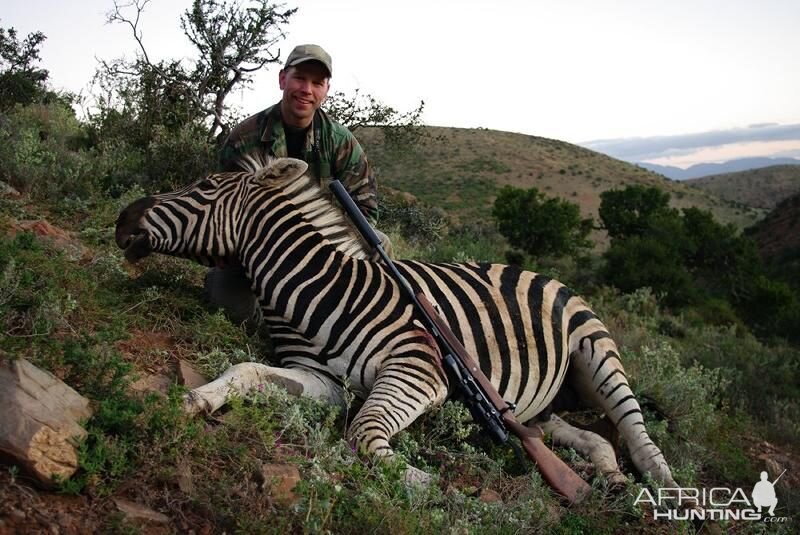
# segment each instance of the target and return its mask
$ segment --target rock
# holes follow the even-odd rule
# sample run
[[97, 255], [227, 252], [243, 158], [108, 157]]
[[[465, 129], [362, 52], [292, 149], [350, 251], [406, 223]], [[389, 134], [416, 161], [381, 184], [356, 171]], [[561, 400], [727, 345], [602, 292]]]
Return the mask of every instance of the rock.
[[152, 374], [141, 378], [130, 385], [130, 389], [136, 392], [144, 394], [151, 393], [155, 393], [166, 397], [173, 382], [171, 378], [162, 374]]
[[24, 231], [31, 232], [48, 242], [53, 248], [64, 253], [71, 261], [86, 261], [92, 257], [91, 251], [84, 246], [68, 232], [52, 225], [47, 221], [43, 219], [41, 220], [23, 221], [19, 222], [12, 226], [12, 236], [20, 231]]
[[55, 476], [62, 479], [70, 478], [78, 468], [76, 447], [80, 439], [87, 437], [87, 433], [77, 421], [91, 417], [89, 401], [51, 374], [22, 359], [14, 360], [0, 356], [0, 453], [7, 456], [45, 487], [53, 486]]
[[479, 496], [480, 501], [487, 503], [501, 503], [502, 499], [501, 495], [497, 492], [491, 489], [482, 489]]
[[128, 518], [161, 524], [169, 523], [170, 519], [165, 515], [139, 504], [120, 498], [114, 498], [113, 500], [119, 511], [126, 515]]
[[407, 464], [404, 473], [403, 478], [406, 485], [413, 487], [425, 487], [430, 485], [433, 480], [433, 476], [422, 470]]
[[207, 384], [209, 381], [187, 361], [181, 359], [178, 361], [177, 368], [177, 375], [179, 384], [183, 385], [190, 389], [190, 390]]
[[267, 490], [276, 502], [287, 507], [297, 502], [300, 498], [294, 493], [294, 489], [301, 480], [300, 473], [296, 466], [287, 464], [264, 464], [256, 478], [262, 482], [262, 490]]
[[21, 196], [20, 192], [8, 184], [0, 180], [0, 196], [5, 196], [13, 198], [17, 198]]
[[193, 494], [194, 490], [193, 478], [190, 466], [184, 459], [178, 462], [176, 469], [177, 482], [181, 491], [189, 495]]

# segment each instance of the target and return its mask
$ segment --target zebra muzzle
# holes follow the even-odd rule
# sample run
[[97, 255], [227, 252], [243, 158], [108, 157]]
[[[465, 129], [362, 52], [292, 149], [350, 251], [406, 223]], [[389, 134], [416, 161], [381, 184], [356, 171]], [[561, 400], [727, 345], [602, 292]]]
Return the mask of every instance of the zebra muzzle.
[[152, 251], [148, 234], [143, 233], [137, 235], [131, 236], [125, 241], [124, 246], [120, 244], [124, 249], [124, 255], [127, 261], [134, 263], [143, 258], [149, 255]]

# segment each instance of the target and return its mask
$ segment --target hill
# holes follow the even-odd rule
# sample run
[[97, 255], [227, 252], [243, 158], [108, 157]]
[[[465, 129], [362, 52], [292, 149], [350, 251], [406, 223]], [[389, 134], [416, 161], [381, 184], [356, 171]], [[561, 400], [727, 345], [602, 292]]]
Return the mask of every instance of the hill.
[[[529, 465], [515, 458], [508, 447], [491, 445], [484, 433], [469, 423], [467, 410], [450, 403], [399, 433], [395, 444], [403, 459], [435, 475], [435, 484], [419, 490], [405, 487], [401, 464], [383, 464], [357, 454], [345, 438], [348, 420], [359, 406], [351, 396], [345, 410], [337, 410], [269, 384], [231, 401], [229, 407], [206, 417], [184, 415], [181, 403], [187, 370], [217, 378], [229, 365], [254, 360], [269, 364], [269, 339], [231, 324], [202, 298], [205, 268], [177, 258], [154, 256], [130, 266], [114, 243], [114, 223], [121, 209], [141, 193], [129, 192], [124, 199], [101, 195], [81, 203], [56, 197], [34, 198], [9, 189], [0, 195], [0, 359], [24, 358], [51, 372], [91, 401], [97, 412], [85, 425], [90, 437], [81, 444], [78, 473], [53, 489], [37, 488], [17, 465], [0, 464], [0, 533], [325, 533], [629, 533], [660, 534], [666, 531], [649, 510], [632, 504], [643, 483], [637, 478], [614, 491], [594, 466], [568, 449], [556, 448], [558, 455], [595, 487], [587, 502], [566, 508]], [[696, 317], [670, 315], [648, 290], [625, 296], [609, 289], [597, 289], [590, 301], [618, 341], [633, 391], [644, 401], [643, 411], [680, 483], [706, 488], [750, 486], [761, 470], [769, 469], [771, 481], [786, 467], [780, 488], [778, 516], [786, 516], [797, 501], [798, 376], [800, 353], [786, 346], [767, 346], [733, 327], [708, 325]], [[573, 149], [557, 142], [533, 140], [559, 147], [541, 167], [578, 184], [585, 173], [580, 165], [559, 174], [560, 155]], [[470, 173], [514, 172], [500, 166], [500, 150], [494, 160], [474, 161], [485, 152], [472, 151]], [[601, 415], [585, 410], [573, 415], [575, 424], [590, 425]], [[618, 457], [623, 474], [634, 474], [629, 455], [622, 448]], [[424, 160], [428, 171], [447, 162]], [[689, 523], [675, 523], [677, 531], [690, 531]], [[393, 243], [403, 246], [402, 236], [393, 235]], [[791, 533], [777, 525], [775, 533]]]
[[761, 255], [767, 259], [774, 259], [789, 255], [800, 253], [800, 192], [780, 202], [762, 221], [753, 226], [748, 232], [758, 245]]
[[505, 185], [527, 188], [534, 187], [548, 195], [557, 196], [578, 204], [584, 216], [598, 217], [601, 192], [631, 185], [655, 186], [669, 192], [675, 207], [696, 207], [709, 210], [722, 222], [735, 224], [741, 228], [751, 225], [763, 215], [763, 211], [734, 205], [716, 198], [711, 194], [664, 177], [635, 165], [562, 141], [514, 133], [480, 129], [426, 127], [427, 141], [417, 150], [400, 153], [386, 149], [380, 130], [367, 128], [358, 130], [356, 134], [364, 145], [371, 161], [378, 170], [380, 185], [408, 192], [430, 204], [441, 208], [457, 219], [484, 218], [488, 216], [498, 189]]
[[685, 183], [701, 189], [715, 196], [733, 203], [740, 203], [747, 206], [770, 210], [774, 208], [783, 200], [800, 191], [800, 165], [779, 165], [769, 167], [716, 175], [690, 180]]
[[792, 158], [742, 158], [720, 163], [707, 163], [697, 164], [685, 169], [672, 166], [666, 166], [644, 162], [640, 162], [638, 165], [655, 172], [663, 175], [674, 180], [687, 180], [714, 175], [757, 169], [779, 165], [800, 165], [800, 160]]

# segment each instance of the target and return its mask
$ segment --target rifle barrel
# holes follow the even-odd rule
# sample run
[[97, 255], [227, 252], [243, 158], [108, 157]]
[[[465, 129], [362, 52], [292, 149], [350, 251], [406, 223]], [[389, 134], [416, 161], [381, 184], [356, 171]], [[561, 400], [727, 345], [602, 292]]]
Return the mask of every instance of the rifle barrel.
[[772, 482], [770, 483], [774, 486], [780, 478], [784, 475], [787, 470], [788, 469], [784, 469], [782, 473]]

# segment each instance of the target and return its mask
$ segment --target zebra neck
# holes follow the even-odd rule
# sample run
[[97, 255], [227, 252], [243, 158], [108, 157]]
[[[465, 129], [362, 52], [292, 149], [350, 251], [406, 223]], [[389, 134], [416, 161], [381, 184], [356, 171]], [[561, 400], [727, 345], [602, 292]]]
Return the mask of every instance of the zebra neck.
[[364, 259], [371, 258], [377, 260], [377, 256], [370, 250], [341, 208], [318, 182], [308, 174], [282, 186], [281, 193], [303, 217], [310, 224], [331, 244], [338, 250], [354, 258]]
[[282, 189], [280, 194], [252, 198], [248, 204], [239, 231], [239, 243], [247, 244], [239, 252], [239, 260], [244, 267], [260, 306], [271, 328], [279, 322], [297, 334], [310, 333], [325, 314], [331, 314], [345, 299], [350, 275], [369, 253], [354, 229], [350, 226], [339, 208], [323, 195], [319, 187], [304, 180], [304, 187]]
[[299, 214], [295, 213], [276, 220], [266, 221], [243, 241], [251, 245], [241, 251], [240, 261], [244, 267], [260, 306], [270, 315], [274, 313], [293, 323], [292, 318], [298, 306], [304, 306], [324, 289], [328, 291], [337, 284], [342, 266], [350, 260]]

